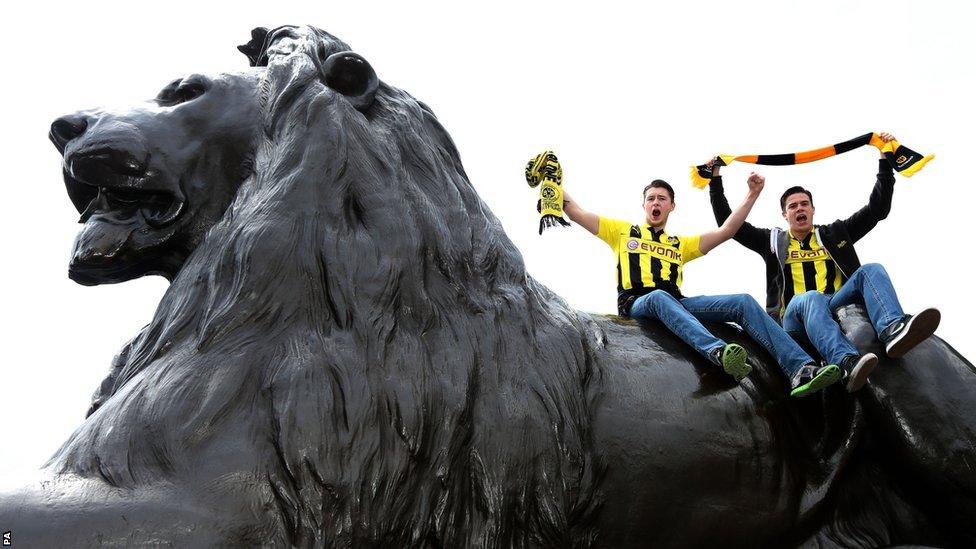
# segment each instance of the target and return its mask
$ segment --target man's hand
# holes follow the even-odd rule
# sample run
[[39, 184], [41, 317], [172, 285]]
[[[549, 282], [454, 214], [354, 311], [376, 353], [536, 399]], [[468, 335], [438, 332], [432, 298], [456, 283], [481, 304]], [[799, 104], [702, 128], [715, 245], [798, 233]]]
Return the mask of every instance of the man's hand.
[[557, 185], [561, 185], [562, 179], [562, 169], [555, 154], [551, 150], [546, 150], [529, 160], [525, 169], [525, 175], [527, 183], [531, 188], [535, 188], [545, 179], [555, 182]]
[[718, 156], [715, 156], [705, 163], [705, 166], [711, 171], [712, 177], [718, 177], [720, 174], [720, 170], [721, 166], [716, 161], [718, 160]]
[[[882, 132], [877, 135], [882, 141], [883, 143], [887, 143], [896, 139], [892, 134], [886, 132]], [[880, 152], [881, 158], [884, 158], [884, 152]]]
[[755, 172], [751, 172], [749, 177], [747, 180], [750, 195], [757, 196], [761, 193], [764, 187], [765, 181], [765, 177]]

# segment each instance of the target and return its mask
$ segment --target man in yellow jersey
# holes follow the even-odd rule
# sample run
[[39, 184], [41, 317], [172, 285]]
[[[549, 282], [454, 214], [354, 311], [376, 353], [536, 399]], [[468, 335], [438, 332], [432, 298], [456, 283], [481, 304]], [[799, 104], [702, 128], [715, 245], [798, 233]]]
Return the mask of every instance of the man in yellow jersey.
[[[812, 192], [800, 187], [790, 187], [780, 198], [782, 214], [789, 226], [789, 230], [758, 228], [745, 222], [734, 236], [737, 241], [762, 256], [766, 264], [768, 313], [782, 322], [784, 328], [798, 340], [810, 342], [827, 362], [841, 365], [847, 378], [846, 389], [851, 392], [861, 389], [879, 359], [872, 353], [861, 355], [841, 330], [831, 313], [840, 307], [853, 303], [862, 303], [889, 356], [897, 359], [935, 332], [940, 320], [940, 311], [931, 307], [913, 316], [904, 314], [888, 274], [881, 265], [874, 263], [861, 265], [853, 245], [889, 214], [895, 179], [891, 166], [882, 155], [876, 182], [868, 204], [846, 219], [839, 219], [827, 225], [813, 225], [814, 209]], [[718, 166], [713, 166], [710, 187], [711, 202], [717, 222], [724, 225], [732, 214], [725, 195]], [[886, 143], [895, 138], [883, 132], [880, 136]]]
[[737, 323], [776, 359], [789, 379], [796, 381], [798, 371], [811, 371], [815, 373], [794, 386], [792, 394], [800, 396], [816, 392], [841, 379], [840, 369], [834, 365], [817, 368], [815, 361], [747, 294], [687, 297], [680, 293], [683, 264], [702, 256], [734, 235], [752, 208], [764, 185], [764, 177], [754, 173], [748, 179], [748, 196], [719, 229], [699, 235], [687, 237], [668, 235], [665, 228], [669, 215], [675, 208], [673, 187], [661, 180], [654, 180], [643, 190], [644, 223], [638, 224], [603, 217], [586, 211], [564, 191], [564, 210], [571, 219], [608, 244], [617, 256], [618, 306], [620, 315], [658, 319], [677, 336], [739, 381], [751, 371], [744, 348], [735, 344], [727, 344], [710, 333], [700, 322], [705, 321]]

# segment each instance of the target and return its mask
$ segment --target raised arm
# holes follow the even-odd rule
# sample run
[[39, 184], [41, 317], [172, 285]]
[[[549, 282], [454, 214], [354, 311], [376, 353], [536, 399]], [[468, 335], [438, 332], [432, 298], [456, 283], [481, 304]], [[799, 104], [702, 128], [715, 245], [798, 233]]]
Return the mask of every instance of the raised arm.
[[563, 191], [563, 210], [572, 221], [583, 227], [591, 233], [597, 235], [599, 231], [600, 223], [600, 219], [598, 215], [584, 210], [570, 195], [564, 188]]
[[747, 181], [749, 189], [748, 194], [738, 208], [729, 215], [718, 229], [701, 235], [699, 247], [702, 253], [707, 253], [715, 247], [733, 237], [740, 229], [763, 189], [765, 178], [753, 171]]
[[[855, 242], [859, 240], [875, 227], [879, 221], [886, 218], [890, 211], [895, 180], [893, 170], [882, 152], [875, 186], [870, 195], [868, 204], [861, 208], [848, 218], [842, 221], [845, 225], [850, 236]], [[885, 143], [895, 138], [889, 133], [882, 133], [878, 135]]]
[[[724, 192], [723, 182], [720, 172], [720, 166], [714, 165], [713, 159], [712, 178], [709, 186], [710, 200], [717, 225], [722, 226], [732, 213], [731, 208]], [[742, 245], [757, 253], [761, 253], [769, 248], [769, 229], [758, 228], [745, 221], [733, 237], [733, 238]]]

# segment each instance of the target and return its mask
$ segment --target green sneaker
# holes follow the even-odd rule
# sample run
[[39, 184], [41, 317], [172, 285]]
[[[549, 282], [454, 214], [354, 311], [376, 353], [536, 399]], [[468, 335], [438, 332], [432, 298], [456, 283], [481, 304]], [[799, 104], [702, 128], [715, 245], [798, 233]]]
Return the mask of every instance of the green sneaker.
[[722, 366], [725, 372], [732, 376], [738, 382], [747, 376], [752, 370], [752, 366], [747, 363], [747, 353], [745, 349], [739, 345], [734, 344], [727, 344], [723, 347], [715, 350], [714, 355], [716, 362]]
[[822, 390], [827, 387], [835, 383], [841, 379], [842, 373], [839, 367], [835, 365], [829, 365], [821, 367], [811, 364], [803, 367], [793, 378], [793, 388], [789, 396], [800, 397], [804, 397]]

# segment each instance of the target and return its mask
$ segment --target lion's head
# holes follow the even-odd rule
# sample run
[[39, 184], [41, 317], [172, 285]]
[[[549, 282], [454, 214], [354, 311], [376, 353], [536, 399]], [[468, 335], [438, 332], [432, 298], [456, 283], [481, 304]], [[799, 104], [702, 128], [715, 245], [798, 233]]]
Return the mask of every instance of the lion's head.
[[[64, 177], [69, 197], [81, 215], [84, 226], [75, 243], [69, 269], [70, 278], [85, 285], [120, 282], [150, 274], [161, 274], [171, 281], [192, 251], [199, 245], [207, 231], [220, 219], [243, 181], [253, 174], [254, 155], [263, 135], [262, 95], [268, 46], [263, 40], [281, 33], [258, 28], [252, 34], [252, 42], [238, 48], [251, 58], [252, 70], [210, 76], [195, 74], [173, 80], [153, 99], [126, 110], [88, 110], [61, 117], [52, 124], [49, 136], [63, 156]], [[367, 107], [378, 82], [369, 64], [353, 53], [323, 60], [323, 74], [331, 87], [343, 93], [359, 108]]]
[[261, 71], [255, 70], [211, 76], [195, 74], [173, 80], [153, 99], [126, 110], [87, 110], [59, 118], [51, 125], [50, 138], [63, 156], [64, 179], [70, 199], [81, 215], [84, 226], [76, 239], [69, 269], [71, 279], [87, 285], [124, 281], [148, 274], [161, 274], [171, 280], [208, 228], [220, 218], [241, 183], [252, 173], [254, 151], [260, 136], [259, 84]]

